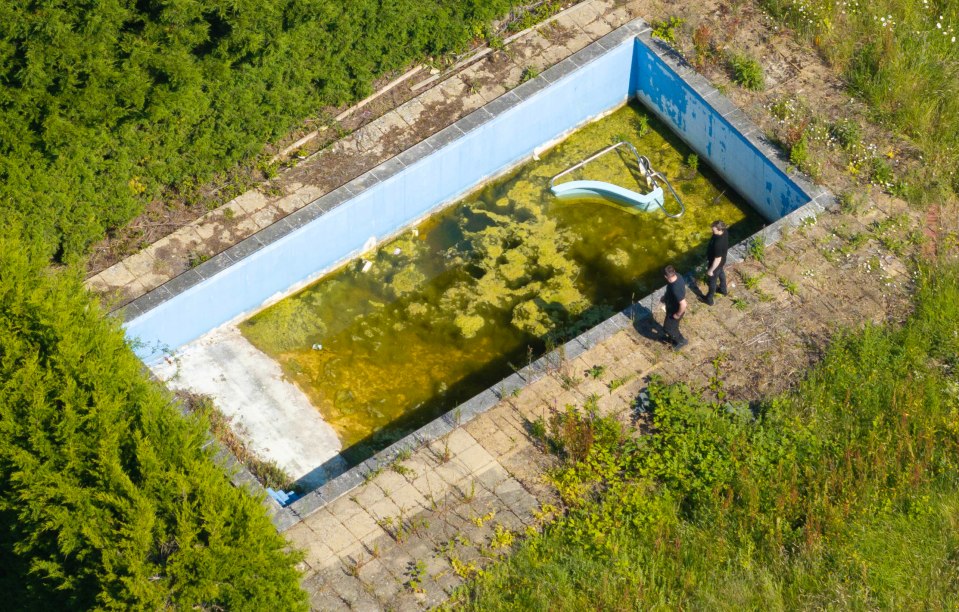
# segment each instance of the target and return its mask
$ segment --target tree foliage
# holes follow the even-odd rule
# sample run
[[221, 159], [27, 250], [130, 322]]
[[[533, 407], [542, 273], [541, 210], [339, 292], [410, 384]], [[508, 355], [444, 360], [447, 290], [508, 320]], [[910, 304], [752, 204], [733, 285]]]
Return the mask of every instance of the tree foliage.
[[0, 236], [0, 592], [19, 607], [35, 609], [158, 609], [162, 608], [295, 609], [305, 607], [295, 560], [269, 521], [259, 500], [232, 486], [225, 472], [216, 466], [206, 445], [207, 423], [182, 417], [163, 388], [148, 379], [115, 320], [107, 319], [86, 293], [77, 272], [51, 273], [43, 268], [45, 260], [7, 232]]
[[353, 0], [345, 3], [332, 0], [37, 0], [0, 3], [0, 214], [19, 217], [32, 235], [41, 238], [47, 255], [62, 259], [79, 253], [112, 228], [122, 226], [164, 188], [188, 186], [257, 153], [265, 142], [283, 134], [296, 122], [325, 105], [343, 103], [367, 94], [374, 78], [416, 59], [464, 47], [490, 19], [509, 10], [510, 0]]

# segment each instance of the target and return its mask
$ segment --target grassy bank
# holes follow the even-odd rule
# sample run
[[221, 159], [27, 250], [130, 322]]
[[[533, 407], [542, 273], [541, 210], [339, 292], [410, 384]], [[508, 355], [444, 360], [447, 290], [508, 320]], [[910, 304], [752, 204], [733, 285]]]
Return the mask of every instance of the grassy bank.
[[959, 173], [955, 169], [959, 159], [959, 0], [876, 0], [872, 2], [819, 0], [761, 0], [761, 4], [774, 16], [797, 31], [800, 37], [817, 47], [825, 58], [843, 75], [851, 91], [868, 103], [877, 119], [910, 138], [921, 149], [924, 159], [902, 180], [914, 188], [903, 190], [911, 199], [929, 202], [959, 194]]
[[959, 265], [953, 262], [919, 274], [914, 316], [900, 329], [875, 328], [836, 340], [822, 362], [796, 390], [758, 406], [709, 403], [682, 386], [650, 385], [653, 434], [635, 438], [614, 422], [573, 410], [554, 422], [548, 443], [566, 457], [565, 465], [551, 476], [570, 508], [567, 515], [522, 545], [508, 560], [492, 568], [459, 595], [458, 601], [474, 609], [626, 609], [658, 607], [721, 608], [953, 608], [959, 600], [959, 562], [953, 554], [959, 544], [959, 386], [955, 380], [959, 357]]

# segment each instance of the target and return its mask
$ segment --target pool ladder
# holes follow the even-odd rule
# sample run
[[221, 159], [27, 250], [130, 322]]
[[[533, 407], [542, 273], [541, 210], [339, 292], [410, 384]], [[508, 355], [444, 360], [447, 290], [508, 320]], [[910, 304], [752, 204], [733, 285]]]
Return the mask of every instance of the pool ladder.
[[[681, 199], [666, 177], [653, 169], [647, 157], [640, 155], [634, 145], [626, 141], [620, 141], [603, 149], [552, 177], [549, 182], [550, 190], [558, 197], [572, 197], [599, 196], [648, 211], [658, 206], [668, 218], [680, 218], [685, 212], [685, 207]], [[638, 171], [645, 181], [647, 189], [651, 189], [651, 193], [643, 194], [601, 181], [578, 180], [556, 185], [556, 180], [623, 146], [627, 147], [636, 158]], [[663, 192], [659, 182], [664, 183], [680, 207], [680, 212], [673, 214], [665, 209]]]

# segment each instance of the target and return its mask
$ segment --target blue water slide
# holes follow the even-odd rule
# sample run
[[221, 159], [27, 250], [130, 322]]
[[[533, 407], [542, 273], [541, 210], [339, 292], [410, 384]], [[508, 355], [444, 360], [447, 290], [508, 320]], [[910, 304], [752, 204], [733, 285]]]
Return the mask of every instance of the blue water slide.
[[[679, 196], [665, 177], [651, 168], [649, 161], [645, 156], [641, 156], [630, 142], [620, 141], [595, 153], [589, 157], [551, 178], [549, 185], [554, 196], [565, 199], [582, 198], [600, 198], [644, 211], [651, 211], [658, 208], [663, 210], [664, 214], [671, 218], [681, 217], [685, 212], [685, 208]], [[629, 149], [636, 158], [638, 172], [646, 181], [650, 191], [644, 194], [613, 184], [601, 181], [585, 180], [575, 180], [556, 184], [556, 180], [581, 168], [596, 159], [622, 146]], [[664, 205], [664, 193], [659, 181], [664, 182], [680, 207], [680, 211], [674, 214], [667, 211]]]
[[550, 187], [552, 192], [557, 198], [565, 199], [597, 197], [612, 201], [622, 205], [629, 206], [645, 211], [649, 211], [658, 207], [662, 207], [664, 202], [664, 191], [657, 185], [647, 194], [643, 194], [612, 184], [600, 181], [588, 180], [575, 180]]

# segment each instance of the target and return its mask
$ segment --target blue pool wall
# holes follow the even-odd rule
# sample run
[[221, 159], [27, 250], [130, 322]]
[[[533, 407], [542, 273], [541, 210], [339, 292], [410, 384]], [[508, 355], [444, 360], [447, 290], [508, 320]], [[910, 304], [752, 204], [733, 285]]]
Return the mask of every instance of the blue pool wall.
[[528, 159], [537, 149], [637, 95], [771, 222], [809, 201], [810, 197], [771, 162], [684, 78], [670, 59], [653, 52], [646, 25], [639, 20], [616, 31], [409, 150], [141, 298], [127, 307], [126, 331], [140, 357], [148, 363], [222, 325], [238, 318], [359, 254], [371, 237], [381, 241], [476, 187], [484, 181]]
[[632, 71], [634, 94], [705, 160], [769, 222], [776, 221], [810, 201], [811, 197], [741, 133], [714, 107], [670, 66], [663, 62], [649, 46], [637, 41]]

